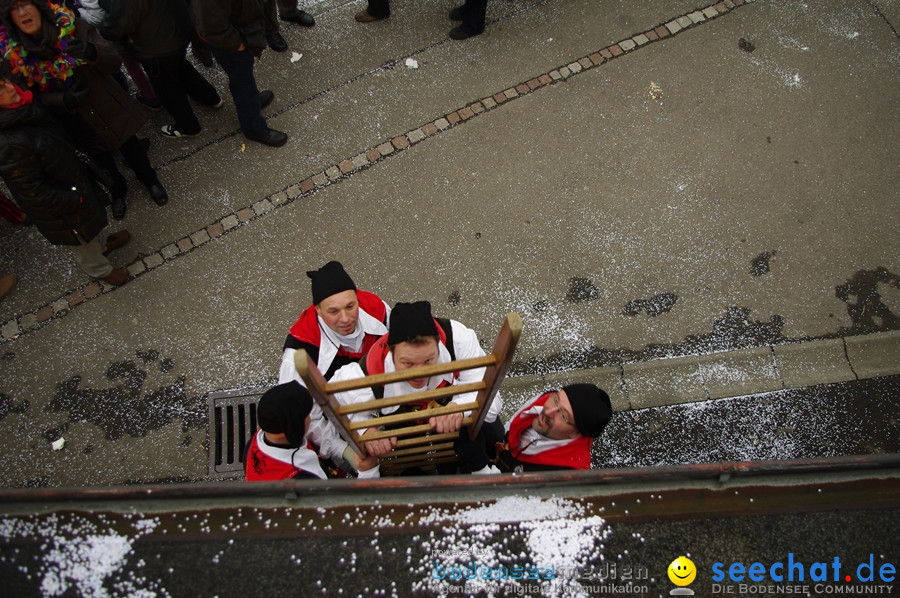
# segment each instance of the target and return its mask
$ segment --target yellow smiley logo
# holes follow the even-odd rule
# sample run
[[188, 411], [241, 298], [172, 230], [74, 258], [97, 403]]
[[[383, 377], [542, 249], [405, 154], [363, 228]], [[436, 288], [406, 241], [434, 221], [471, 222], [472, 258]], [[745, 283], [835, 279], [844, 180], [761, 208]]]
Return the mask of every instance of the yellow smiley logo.
[[692, 583], [696, 576], [697, 570], [693, 562], [685, 556], [680, 556], [669, 565], [667, 571], [670, 581], [677, 586], [686, 586]]

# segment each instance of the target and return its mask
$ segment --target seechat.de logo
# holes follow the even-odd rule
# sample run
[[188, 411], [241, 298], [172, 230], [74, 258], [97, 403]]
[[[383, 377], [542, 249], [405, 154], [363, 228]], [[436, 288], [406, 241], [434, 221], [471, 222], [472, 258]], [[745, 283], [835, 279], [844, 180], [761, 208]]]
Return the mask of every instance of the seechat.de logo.
[[685, 586], [689, 585], [696, 579], [697, 569], [693, 562], [685, 556], [678, 556], [669, 566], [667, 570], [668, 576], [671, 582], [678, 587], [670, 591], [670, 595], [694, 595], [694, 592]]

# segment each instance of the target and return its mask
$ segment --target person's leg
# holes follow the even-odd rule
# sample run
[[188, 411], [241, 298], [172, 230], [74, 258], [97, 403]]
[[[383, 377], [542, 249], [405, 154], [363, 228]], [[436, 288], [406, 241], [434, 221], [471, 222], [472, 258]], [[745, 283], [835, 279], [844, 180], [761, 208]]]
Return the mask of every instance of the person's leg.
[[150, 163], [143, 145], [136, 136], [132, 136], [119, 148], [127, 165], [134, 170], [138, 180], [148, 188], [153, 185], [159, 183], [159, 179], [155, 170]]
[[76, 246], [70, 246], [74, 255], [75, 259], [79, 266], [85, 273], [94, 278], [103, 278], [111, 274], [114, 269], [108, 258], [103, 254], [99, 236], [86, 242], [82, 240], [80, 245]]
[[450, 31], [450, 37], [459, 40], [478, 35], [484, 31], [485, 27], [487, 0], [467, 0], [461, 8], [462, 23], [457, 27]]
[[112, 155], [109, 151], [101, 153], [92, 153], [91, 157], [96, 164], [105, 171], [111, 181], [108, 186], [108, 190], [111, 198], [111, 209], [113, 217], [117, 220], [122, 220], [125, 216], [127, 208], [125, 199], [127, 192], [127, 181], [119, 170]]
[[142, 66], [131, 54], [126, 51], [121, 51], [120, 54], [123, 63], [128, 73], [138, 90], [139, 96], [147, 100], [157, 100], [156, 92]]
[[256, 84], [253, 72], [254, 58], [248, 51], [236, 52], [227, 52], [212, 47], [213, 54], [228, 76], [229, 82], [229, 87], [237, 112], [242, 131], [248, 135], [259, 135], [267, 129], [266, 121], [261, 114], [260, 94]]
[[145, 63], [147, 75], [157, 93], [158, 98], [174, 120], [174, 128], [183, 135], [192, 136], [201, 133], [201, 126], [188, 99], [188, 95], [180, 77], [181, 63], [185, 59], [182, 57], [173, 57]]
[[279, 26], [277, 20], [276, 0], [260, 0], [260, 5], [262, 9], [265, 34], [268, 36], [279, 32]]
[[297, 8], [298, 0], [277, 0], [278, 11], [281, 19], [290, 22], [307, 27], [311, 27], [315, 25], [315, 19], [308, 13]]
[[196, 32], [194, 32], [190, 43], [192, 55], [200, 61], [204, 66], [209, 68], [214, 66], [214, 63], [210, 47]]
[[297, 6], [299, 0], [276, 0], [279, 15], [283, 20], [285, 16], [294, 16], [300, 12]]
[[187, 94], [190, 98], [204, 106], [220, 108], [222, 98], [214, 86], [206, 80], [186, 58], [186, 55], [182, 55], [177, 61], [178, 65], [177, 70], [179, 80]]
[[262, 8], [265, 34], [265, 38], [268, 46], [273, 50], [277, 52], [283, 52], [288, 49], [288, 45], [280, 33], [277, 19], [276, 0], [261, 0], [260, 3]]
[[368, 22], [388, 18], [390, 15], [390, 11], [389, 0], [368, 0], [368, 4], [367, 8], [356, 15], [355, 19], [359, 22]]
[[463, 17], [462, 26], [469, 34], [476, 35], [482, 33], [485, 28], [487, 0], [466, 0], [463, 11]]
[[168, 196], [166, 190], [159, 181], [157, 173], [150, 163], [143, 144], [138, 140], [136, 136], [133, 136], [122, 145], [120, 149], [127, 164], [134, 170], [139, 181], [144, 184], [150, 194], [153, 201], [159, 205], [165, 205], [168, 201]]

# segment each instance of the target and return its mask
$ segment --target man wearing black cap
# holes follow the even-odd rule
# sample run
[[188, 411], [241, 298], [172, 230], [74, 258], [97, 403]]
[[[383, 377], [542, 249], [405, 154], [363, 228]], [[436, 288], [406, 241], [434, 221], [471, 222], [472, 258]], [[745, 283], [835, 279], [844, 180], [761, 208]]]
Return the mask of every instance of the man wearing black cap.
[[612, 411], [608, 395], [594, 384], [573, 384], [554, 391], [547, 392], [523, 407], [514, 415], [507, 426], [506, 443], [499, 445], [499, 464], [504, 471], [531, 471], [551, 469], [591, 469], [590, 451], [593, 439], [600, 435], [610, 419]]
[[294, 380], [302, 383], [294, 365], [294, 353], [301, 348], [305, 349], [327, 380], [342, 366], [355, 362], [372, 346], [378, 338], [387, 333], [386, 325], [390, 311], [386, 303], [373, 293], [358, 289], [339, 261], [330, 261], [318, 270], [313, 270], [306, 273], [311, 280], [313, 304], [304, 310], [291, 328], [285, 341], [282, 361], [279, 373], [279, 383]]
[[[246, 481], [275, 481], [285, 479], [327, 479], [319, 461], [317, 454], [308, 447], [305, 434], [310, 424], [310, 416], [314, 403], [308, 391], [294, 380], [271, 388], [262, 395], [257, 407], [257, 421], [260, 428], [248, 446], [245, 461]], [[377, 459], [373, 457], [364, 460], [356, 459], [355, 464], [360, 471], [359, 478], [374, 477], [379, 475]]]
[[[313, 304], [304, 310], [291, 328], [285, 341], [278, 381], [284, 383], [293, 380], [303, 385], [294, 365], [294, 355], [298, 349], [305, 349], [327, 380], [340, 367], [359, 360], [387, 330], [386, 324], [390, 310], [386, 303], [373, 293], [358, 289], [339, 261], [331, 261], [320, 268], [306, 273], [311, 280]], [[321, 454], [337, 462], [352, 464], [354, 452], [325, 418], [319, 406], [314, 404], [308, 436]]]
[[[331, 382], [354, 379], [369, 375], [399, 371], [432, 364], [481, 357], [485, 354], [474, 331], [454, 320], [437, 319], [432, 316], [430, 302], [421, 301], [413, 303], [397, 303], [391, 312], [388, 334], [380, 338], [359, 362], [345, 366], [335, 373]], [[353, 404], [381, 397], [388, 398], [449, 385], [478, 382], [484, 378], [484, 368], [474, 369], [389, 384], [376, 390], [366, 388], [335, 394], [336, 398], [343, 404]], [[489, 442], [502, 439], [502, 424], [498, 418], [503, 402], [497, 394], [485, 418], [480, 438], [487, 438]], [[473, 453], [468, 446], [468, 434], [463, 430], [456, 448], [462, 459], [461, 470], [465, 473], [487, 473], [487, 459], [468, 460], [465, 456]], [[429, 418], [429, 424], [438, 433], [460, 432], [464, 413], [457, 413]], [[397, 439], [385, 439], [365, 443], [367, 452], [372, 455], [381, 455], [388, 452]], [[460, 404], [474, 402], [477, 392], [454, 395], [450, 402]], [[363, 421], [377, 415], [371, 412], [350, 414], [350, 420]], [[398, 408], [394, 407], [382, 411], [388, 414]]]

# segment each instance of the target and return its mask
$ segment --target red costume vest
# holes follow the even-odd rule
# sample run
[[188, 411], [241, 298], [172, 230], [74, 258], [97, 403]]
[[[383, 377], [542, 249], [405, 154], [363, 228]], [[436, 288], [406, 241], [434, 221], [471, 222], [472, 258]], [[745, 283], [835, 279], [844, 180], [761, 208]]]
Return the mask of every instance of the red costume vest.
[[289, 463], [271, 457], [260, 450], [255, 434], [249, 444], [245, 460], [245, 475], [247, 481], [276, 481], [285, 479], [304, 478], [308, 477], [317, 478], [317, 477]]

